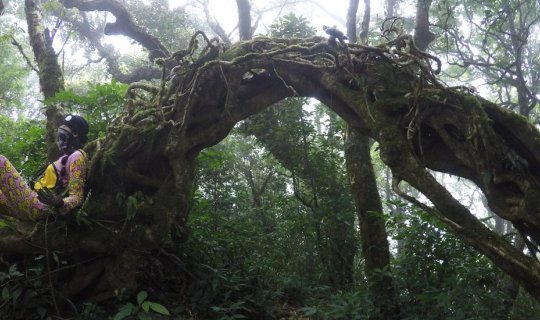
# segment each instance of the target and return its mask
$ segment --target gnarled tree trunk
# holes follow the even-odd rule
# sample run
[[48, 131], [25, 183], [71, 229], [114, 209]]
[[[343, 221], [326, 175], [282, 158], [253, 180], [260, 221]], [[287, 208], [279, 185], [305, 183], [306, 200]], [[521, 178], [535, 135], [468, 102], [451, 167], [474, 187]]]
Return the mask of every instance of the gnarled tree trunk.
[[[100, 221], [102, 228], [71, 230], [49, 236], [47, 246], [53, 250], [95, 252], [130, 261], [127, 253], [157, 249], [170, 242], [172, 228], [183, 230], [188, 213], [194, 169], [194, 159], [201, 150], [222, 140], [237, 122], [289, 96], [315, 96], [338, 114], [354, 129], [379, 141], [382, 159], [394, 172], [396, 191], [400, 181], [406, 181], [429, 199], [434, 207], [402, 194], [442, 220], [465, 241], [487, 256], [499, 267], [514, 278], [532, 295], [540, 300], [540, 263], [517, 249], [486, 227], [433, 178], [429, 170], [436, 170], [469, 179], [479, 186], [496, 214], [510, 221], [533, 241], [540, 242], [540, 135], [538, 130], [521, 118], [461, 88], [447, 88], [438, 82], [429, 66], [437, 60], [414, 48], [411, 37], [405, 35], [386, 45], [371, 47], [349, 44], [352, 66], [343, 54], [328, 46], [325, 38], [299, 39], [256, 39], [223, 49], [220, 44], [202, 39], [207, 48], [198, 56], [193, 56], [189, 65], [178, 66], [163, 87], [134, 83], [128, 91], [127, 112], [111, 124], [107, 136], [93, 147], [91, 179], [92, 194], [89, 205], [90, 218]], [[25, 241], [8, 241], [6, 237], [0, 245], [2, 252], [19, 252], [36, 250]], [[27, 241], [43, 246], [43, 235], [38, 232]], [[126, 211], [133, 213], [134, 207], [138, 211], [133, 219], [125, 221]], [[120, 193], [132, 197], [127, 210]], [[107, 279], [116, 272], [126, 272], [124, 268], [110, 268]], [[130, 272], [136, 273], [138, 264], [130, 264]], [[410, 51], [402, 54], [401, 47]]]

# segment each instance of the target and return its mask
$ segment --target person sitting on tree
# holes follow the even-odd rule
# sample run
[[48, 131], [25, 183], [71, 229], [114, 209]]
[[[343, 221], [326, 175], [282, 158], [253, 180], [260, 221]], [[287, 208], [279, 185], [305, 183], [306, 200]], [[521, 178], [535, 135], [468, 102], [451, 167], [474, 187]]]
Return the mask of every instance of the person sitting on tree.
[[89, 129], [88, 123], [83, 117], [76, 115], [67, 115], [58, 130], [56, 143], [62, 154], [59, 159], [46, 166], [38, 174], [38, 179], [35, 183], [31, 180], [30, 185], [25, 182], [21, 176], [6, 157], [0, 154], [0, 214], [10, 216], [20, 220], [38, 220], [44, 218], [48, 212], [55, 211], [61, 214], [65, 214], [84, 203], [84, 190], [87, 168], [87, 156], [81, 148], [86, 142]]

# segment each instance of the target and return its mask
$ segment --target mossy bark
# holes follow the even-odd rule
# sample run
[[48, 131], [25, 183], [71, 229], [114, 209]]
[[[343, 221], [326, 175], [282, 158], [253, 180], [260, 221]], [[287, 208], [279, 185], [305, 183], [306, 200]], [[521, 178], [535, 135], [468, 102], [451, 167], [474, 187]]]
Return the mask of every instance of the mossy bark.
[[390, 251], [381, 199], [378, 190], [374, 171], [371, 159], [369, 138], [349, 129], [345, 144], [345, 153], [347, 170], [350, 181], [353, 198], [355, 202], [359, 225], [363, 257], [365, 261], [365, 271], [373, 303], [378, 309], [382, 319], [397, 319], [399, 313], [390, 271]]

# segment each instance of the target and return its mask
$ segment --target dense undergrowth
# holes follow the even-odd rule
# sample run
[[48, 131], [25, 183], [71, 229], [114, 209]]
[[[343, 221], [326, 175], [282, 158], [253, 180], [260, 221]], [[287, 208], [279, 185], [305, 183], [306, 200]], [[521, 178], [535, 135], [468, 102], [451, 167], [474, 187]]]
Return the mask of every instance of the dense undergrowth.
[[[362, 258], [357, 259], [354, 288], [347, 291], [335, 290], [324, 281], [322, 266], [314, 263], [312, 272], [305, 272], [311, 254], [300, 243], [292, 253], [284, 238], [297, 236], [293, 221], [279, 221], [273, 234], [265, 234], [248, 218], [237, 216], [214, 216], [210, 211], [200, 210], [206, 207], [199, 200], [190, 222], [192, 233], [174, 264], [166, 264], [169, 259], [158, 253], [149, 257], [147, 289], [130, 294], [120, 288], [108, 299], [99, 302], [85, 301], [69, 301], [56, 293], [53, 298], [48, 276], [50, 266], [56, 271], [69, 264], [60, 254], [52, 253], [49, 267], [44, 256], [38, 256], [23, 270], [13, 264], [0, 274], [2, 319], [45, 319], [59, 313], [63, 319], [120, 319], [125, 318], [156, 319], [370, 319], [377, 316], [370, 299], [362, 270]], [[400, 312], [398, 319], [532, 319], [540, 310], [540, 305], [520, 290], [514, 287], [510, 279], [492, 266], [488, 260], [473, 250], [464, 246], [460, 240], [448, 233], [423, 212], [401, 204], [402, 213], [387, 220], [396, 248], [391, 270], [381, 270], [392, 275], [397, 290]]]

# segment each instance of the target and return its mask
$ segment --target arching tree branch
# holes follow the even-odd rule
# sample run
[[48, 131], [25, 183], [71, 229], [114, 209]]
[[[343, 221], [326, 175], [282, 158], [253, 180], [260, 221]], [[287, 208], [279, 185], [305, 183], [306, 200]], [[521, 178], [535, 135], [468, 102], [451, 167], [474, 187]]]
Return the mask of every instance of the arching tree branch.
[[[429, 199], [434, 207], [428, 210], [444, 222], [467, 243], [488, 257], [540, 301], [540, 263], [507, 243], [505, 239], [491, 231], [434, 179], [429, 170], [436, 170], [469, 179], [481, 189], [494, 213], [510, 221], [535, 243], [540, 241], [540, 132], [524, 119], [462, 88], [449, 88], [438, 82], [433, 64], [438, 60], [412, 46], [412, 36], [403, 36], [390, 43], [374, 47], [349, 43], [350, 65], [346, 55], [329, 46], [325, 38], [297, 39], [278, 39], [258, 38], [226, 47], [199, 34], [205, 41], [201, 51], [172, 70], [161, 85], [133, 85], [128, 89], [125, 113], [110, 124], [106, 136], [100, 142], [100, 148], [89, 152], [92, 156], [90, 182], [92, 197], [88, 209], [93, 219], [112, 222], [106, 229], [78, 230], [78, 242], [66, 241], [63, 233], [50, 249], [73, 250], [80, 248], [107, 250], [117, 255], [117, 264], [135, 266], [132, 262], [133, 248], [151, 250], [171, 241], [171, 229], [182, 230], [174, 234], [184, 235], [190, 204], [196, 157], [202, 149], [220, 142], [237, 123], [287, 97], [294, 96], [314, 97], [325, 104], [345, 120], [353, 129], [378, 141], [383, 161], [391, 168], [398, 181], [406, 181]], [[136, 218], [125, 222], [125, 206], [116, 199], [119, 192], [139, 199]], [[128, 279], [120, 284], [130, 283], [135, 269], [128, 274], [107, 275], [107, 279]], [[8, 250], [24, 247], [20, 244], [0, 243]], [[144, 179], [125, 179], [130, 173], [148, 177]], [[39, 232], [32, 240], [35, 245], [43, 245]]]
[[118, 60], [118, 55], [112, 46], [104, 46], [101, 41], [102, 33], [92, 28], [84, 12], [81, 12], [80, 17], [64, 16], [64, 19], [69, 22], [78, 33], [78, 34], [87, 39], [90, 44], [95, 47], [98, 53], [107, 63], [109, 73], [117, 80], [124, 83], [131, 83], [143, 80], [160, 79], [162, 72], [159, 68], [151, 66], [143, 66], [136, 69], [129, 73], [126, 73], [121, 70]]
[[116, 0], [92, 0], [88, 1], [80, 0], [64, 0], [62, 2], [66, 8], [77, 8], [81, 11], [107, 11], [111, 13], [116, 17], [116, 21], [113, 23], [107, 23], [103, 32], [107, 35], [124, 35], [131, 38], [139, 43], [149, 51], [149, 59], [152, 61], [158, 58], [170, 56], [169, 50], [154, 36], [150, 34], [140, 26], [136, 25], [131, 15], [123, 5]]

